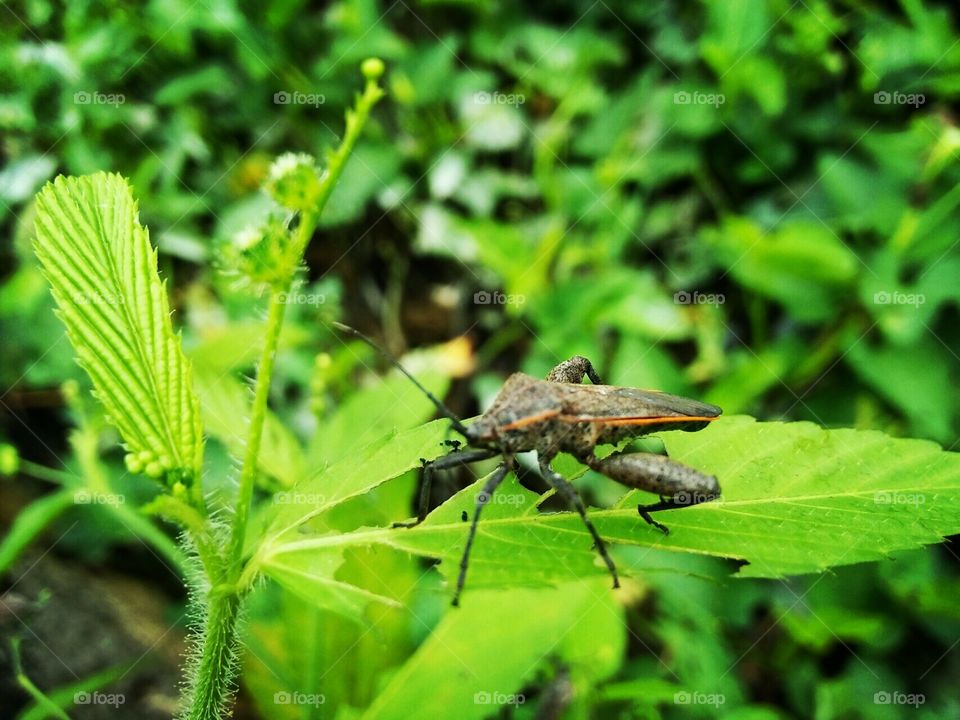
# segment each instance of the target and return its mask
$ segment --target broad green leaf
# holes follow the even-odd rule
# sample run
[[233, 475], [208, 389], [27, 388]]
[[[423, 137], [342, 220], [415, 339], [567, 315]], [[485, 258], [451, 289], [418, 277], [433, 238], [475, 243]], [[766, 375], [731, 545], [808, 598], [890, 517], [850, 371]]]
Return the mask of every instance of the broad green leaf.
[[381, 484], [419, 466], [422, 459], [432, 459], [448, 451], [442, 443], [450, 433], [448, 420], [437, 420], [413, 429], [385, 436], [347, 457], [320, 470], [296, 486], [291, 493], [276, 495], [277, 509], [267, 521], [268, 530], [263, 546], [267, 546], [290, 532], [298, 532], [299, 526], [338, 504], [369, 491]]
[[[413, 429], [388, 435], [328, 466], [288, 491], [275, 494], [265, 522], [265, 538], [250, 565], [274, 579], [290, 591], [322, 607], [359, 621], [366, 604], [372, 600], [396, 606], [398, 599], [366, 590], [334, 577], [341, 564], [346, 545], [328, 552], [273, 555], [271, 549], [283, 540], [296, 540], [307, 527], [307, 523], [332, 508], [372, 490], [381, 484], [419, 466], [422, 458], [431, 459], [447, 452], [442, 440], [449, 434], [449, 421], [438, 420]], [[345, 537], [334, 532], [330, 538]]]
[[[599, 582], [569, 582], [559, 588], [544, 590], [520, 589], [471, 593], [457, 612], [447, 613], [429, 638], [399, 670], [362, 717], [366, 720], [419, 717], [448, 717], [452, 707], [462, 719], [491, 717], [503, 705], [523, 705], [527, 700], [520, 692], [553, 657], [582, 675], [583, 684], [595, 684], [615, 672], [626, 646], [626, 629], [621, 608]], [[504, 646], [502, 633], [492, 631], [496, 628], [510, 628], [510, 642]]]
[[[432, 402], [407, 378], [395, 372], [373, 385], [359, 388], [344, 401], [330, 420], [321, 424], [311, 441], [310, 458], [316, 462], [335, 462], [368, 445], [386, 433], [395, 430], [405, 430], [420, 424], [436, 412]], [[444, 397], [448, 384], [447, 376], [435, 371], [418, 371], [416, 375], [421, 383], [438, 397]]]
[[157, 273], [157, 255], [150, 243], [147, 230], [139, 222], [137, 205], [125, 180], [120, 175], [99, 173], [77, 178], [59, 177], [38, 194], [35, 249], [50, 282], [57, 305], [80, 362], [92, 379], [96, 393], [121, 434], [129, 452], [152, 458], [163, 471], [176, 469], [198, 477], [202, 458], [202, 429], [197, 398], [192, 389], [191, 372], [178, 336], [173, 333], [165, 287]]
[[[876, 431], [825, 430], [810, 423], [759, 423], [744, 415], [720, 419], [700, 433], [667, 432], [661, 435], [671, 457], [718, 477], [724, 492], [721, 500], [659, 514], [672, 531], [668, 537], [638, 519], [636, 504], [654, 501], [650, 495], [631, 490], [614, 508], [590, 511], [599, 532], [612, 546], [620, 543], [739, 559], [748, 563], [739, 573], [745, 577], [773, 577], [821, 571], [832, 566], [882, 559], [894, 551], [938, 542], [946, 535], [960, 532], [960, 455], [943, 451], [935, 442], [895, 439]], [[539, 512], [539, 498], [509, 477], [486, 508], [471, 559], [468, 586], [535, 585], [606, 572], [592, 548], [590, 539], [574, 512]], [[455, 577], [468, 526], [460, 517], [472, 511], [481, 480], [436, 509], [421, 526], [409, 529], [367, 528], [341, 535], [275, 535], [261, 560], [265, 566], [291, 562], [290, 555], [338, 552], [350, 545], [381, 544], [442, 560], [439, 567], [449, 581]]]

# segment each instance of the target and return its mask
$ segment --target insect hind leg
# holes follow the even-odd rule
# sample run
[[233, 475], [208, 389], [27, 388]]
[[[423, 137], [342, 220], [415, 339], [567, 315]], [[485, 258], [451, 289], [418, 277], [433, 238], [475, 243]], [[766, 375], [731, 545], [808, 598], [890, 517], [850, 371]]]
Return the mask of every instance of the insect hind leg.
[[580, 458], [584, 463], [596, 471], [626, 486], [658, 494], [661, 502], [649, 505], [638, 505], [638, 512], [647, 523], [659, 529], [665, 534], [669, 534], [668, 528], [650, 517], [649, 512], [681, 508], [713, 500], [720, 496], [720, 486], [715, 477], [677, 462], [667, 457], [646, 453], [617, 453], [601, 460], [591, 453]]
[[572, 484], [551, 468], [547, 459], [541, 457], [540, 462], [541, 472], [545, 479], [564, 499], [570, 505], [574, 506], [592, 537], [598, 553], [604, 561], [613, 579], [613, 588], [619, 588], [619, 581], [616, 566], [608, 553], [604, 542], [586, 512], [586, 508], [578, 492]]
[[695, 495], [689, 496], [682, 493], [677, 497], [673, 498], [663, 498], [657, 503], [646, 505], [642, 504], [638, 505], [638, 513], [646, 522], [662, 531], [665, 535], [669, 535], [669, 528], [663, 524], [654, 520], [650, 515], [650, 513], [664, 510], [679, 509], [714, 499], [713, 497], [699, 496]]

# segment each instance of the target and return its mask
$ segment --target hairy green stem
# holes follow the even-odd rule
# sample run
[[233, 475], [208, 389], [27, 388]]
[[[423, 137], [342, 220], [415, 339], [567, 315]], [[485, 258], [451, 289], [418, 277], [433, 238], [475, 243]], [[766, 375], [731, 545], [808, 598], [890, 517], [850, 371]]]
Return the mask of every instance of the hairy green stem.
[[213, 591], [209, 599], [202, 640], [203, 644], [201, 655], [193, 673], [192, 702], [188, 716], [189, 720], [219, 720], [232, 693], [234, 671], [236, 662], [236, 645], [237, 623], [243, 598], [238, 593]]
[[380, 69], [373, 71], [364, 70], [367, 80], [364, 92], [358, 99], [355, 108], [347, 111], [345, 135], [338, 149], [327, 157], [327, 165], [315, 206], [302, 214], [287, 259], [289, 271], [285, 279], [272, 287], [267, 313], [264, 343], [257, 367], [256, 381], [245, 453], [240, 475], [238, 492], [223, 569], [209, 579], [213, 588], [208, 596], [200, 656], [192, 671], [192, 695], [188, 718], [192, 720], [216, 720], [220, 717], [232, 691], [234, 669], [236, 663], [237, 625], [243, 602], [251, 582], [250, 573], [245, 573], [244, 549], [257, 472], [257, 467], [278, 343], [285, 313], [285, 298], [291, 290], [306, 248], [313, 234], [321, 211], [329, 199], [373, 106], [384, 95], [376, 80], [382, 70], [382, 63], [376, 61]]
[[256, 475], [260, 446], [267, 409], [271, 380], [279, 337], [285, 311], [284, 295], [292, 282], [291, 277], [285, 290], [271, 293], [268, 310], [264, 344], [258, 365], [255, 390], [245, 454], [241, 471], [237, 501], [231, 536], [227, 567], [232, 581], [238, 576], [241, 566], [244, 541]]

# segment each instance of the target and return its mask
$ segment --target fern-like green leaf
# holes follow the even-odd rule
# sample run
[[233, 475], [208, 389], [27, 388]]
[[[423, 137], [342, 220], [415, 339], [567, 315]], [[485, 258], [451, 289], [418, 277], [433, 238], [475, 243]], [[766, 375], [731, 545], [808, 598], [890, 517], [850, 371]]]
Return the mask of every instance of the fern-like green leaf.
[[100, 173], [81, 177], [59, 177], [38, 193], [35, 250], [49, 279], [59, 312], [81, 364], [93, 381], [95, 392], [121, 434], [135, 469], [143, 468], [150, 476], [198, 477], [202, 460], [202, 429], [197, 398], [192, 388], [190, 367], [172, 327], [165, 285], [158, 276], [156, 251], [150, 244], [147, 230], [139, 222], [137, 205], [125, 179], [115, 174]]
[[[881, 559], [896, 551], [938, 542], [945, 536], [960, 532], [960, 454], [947, 452], [931, 441], [895, 439], [875, 431], [825, 430], [810, 423], [763, 423], [741, 416], [722, 418], [699, 433], [670, 432], [661, 434], [671, 457], [718, 477], [724, 493], [720, 500], [658, 514], [658, 519], [672, 529], [667, 537], [638, 517], [636, 504], [655, 502], [656, 497], [637, 491], [628, 492], [614, 508], [590, 510], [591, 519], [616, 556], [618, 543], [739, 559], [746, 562], [739, 576], [774, 577], [821, 571], [834, 566]], [[569, 512], [541, 512], [542, 498], [522, 487], [512, 475], [498, 490], [484, 512], [470, 562], [468, 588], [554, 583], [577, 577], [607, 574], [577, 514]], [[363, 528], [347, 534], [306, 535], [289, 526], [271, 537], [260, 555], [263, 568], [323, 564], [316, 554], [341, 554], [346, 547], [376, 544], [442, 560], [439, 569], [451, 580], [455, 579], [468, 527], [461, 517], [472, 513], [483, 479], [450, 498], [420, 525], [411, 529]], [[621, 575], [647, 571], [643, 564], [620, 563]], [[388, 448], [378, 448], [378, 453], [391, 458]]]

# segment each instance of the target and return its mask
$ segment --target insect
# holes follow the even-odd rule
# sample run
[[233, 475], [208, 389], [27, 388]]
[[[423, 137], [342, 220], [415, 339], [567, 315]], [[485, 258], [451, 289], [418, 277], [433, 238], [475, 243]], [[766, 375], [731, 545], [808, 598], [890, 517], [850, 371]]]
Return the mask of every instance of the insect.
[[[502, 460], [479, 493], [460, 564], [453, 605], [458, 605], [464, 584], [481, 511], [505, 477], [516, 467], [515, 454], [536, 450], [541, 475], [566, 503], [576, 509], [593, 540], [594, 546], [612, 576], [614, 589], [620, 586], [616, 568], [575, 487], [550, 466], [558, 452], [570, 453], [586, 466], [626, 486], [660, 495], [659, 503], [638, 506], [639, 516], [668, 535], [669, 529], [649, 516], [652, 512], [680, 508], [716, 499], [721, 491], [716, 478], [657, 454], [619, 452], [601, 459], [594, 454], [596, 445], [617, 443], [659, 431], [672, 430], [698, 431], [721, 415], [722, 409], [710, 404], [664, 393], [603, 384], [589, 359], [577, 355], [554, 367], [545, 381], [520, 372], [510, 375], [486, 412], [468, 426], [429, 391], [392, 356], [359, 331], [336, 322], [337, 329], [357, 337], [377, 350], [424, 392], [466, 442], [467, 449], [460, 449], [458, 440], [451, 442], [452, 452], [424, 465], [416, 521], [394, 524], [395, 527], [412, 527], [422, 522], [427, 515], [433, 476], [436, 472], [498, 457]], [[593, 385], [581, 384], [586, 376]]]

